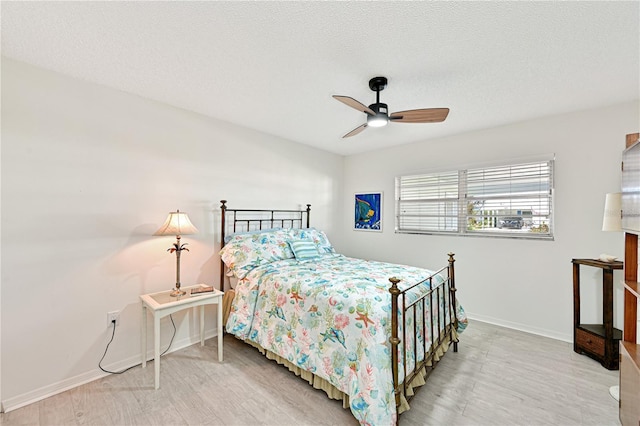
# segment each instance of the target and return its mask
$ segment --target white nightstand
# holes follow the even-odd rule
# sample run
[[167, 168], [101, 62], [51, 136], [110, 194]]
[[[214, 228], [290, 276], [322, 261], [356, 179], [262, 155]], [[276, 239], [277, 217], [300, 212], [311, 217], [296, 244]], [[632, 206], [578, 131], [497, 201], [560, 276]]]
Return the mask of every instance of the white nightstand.
[[155, 378], [155, 389], [159, 389], [160, 361], [160, 320], [164, 317], [181, 310], [191, 308], [200, 307], [200, 331], [201, 345], [204, 346], [204, 305], [217, 304], [218, 358], [219, 363], [223, 360], [222, 304], [222, 297], [224, 293], [218, 290], [208, 293], [190, 296], [191, 289], [201, 287], [206, 287], [205, 283], [189, 287], [181, 287], [188, 293], [180, 297], [174, 297], [170, 296], [171, 290], [155, 293], [141, 295], [142, 307], [142, 367], [146, 368], [147, 338], [147, 309], [153, 314], [154, 322], [154, 356]]

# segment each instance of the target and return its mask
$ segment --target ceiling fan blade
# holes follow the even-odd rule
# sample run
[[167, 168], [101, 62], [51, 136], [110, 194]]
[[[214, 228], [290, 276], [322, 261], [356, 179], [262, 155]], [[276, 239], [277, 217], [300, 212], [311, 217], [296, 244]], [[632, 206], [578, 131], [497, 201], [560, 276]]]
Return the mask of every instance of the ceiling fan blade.
[[445, 120], [449, 112], [449, 108], [430, 108], [426, 109], [419, 109], [395, 112], [390, 115], [390, 120], [395, 122], [416, 123], [426, 123], [441, 122]]
[[368, 127], [367, 123], [364, 123], [351, 131], [344, 135], [343, 138], [345, 138], [357, 135], [358, 134]]
[[335, 99], [361, 112], [363, 112], [373, 116], [375, 113], [373, 110], [356, 100], [348, 96], [332, 95]]

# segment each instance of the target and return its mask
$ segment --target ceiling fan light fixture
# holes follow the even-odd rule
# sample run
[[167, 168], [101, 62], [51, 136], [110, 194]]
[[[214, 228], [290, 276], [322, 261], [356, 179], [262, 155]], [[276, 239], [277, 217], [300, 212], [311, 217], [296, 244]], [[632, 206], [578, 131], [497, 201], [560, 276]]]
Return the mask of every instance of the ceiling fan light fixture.
[[388, 117], [384, 114], [378, 114], [374, 116], [368, 116], [367, 119], [367, 125], [373, 127], [383, 127], [387, 125], [388, 123]]
[[376, 115], [367, 115], [367, 125], [373, 127], [383, 127], [387, 125], [389, 120], [387, 104], [381, 103], [378, 102], [369, 106], [369, 107]]

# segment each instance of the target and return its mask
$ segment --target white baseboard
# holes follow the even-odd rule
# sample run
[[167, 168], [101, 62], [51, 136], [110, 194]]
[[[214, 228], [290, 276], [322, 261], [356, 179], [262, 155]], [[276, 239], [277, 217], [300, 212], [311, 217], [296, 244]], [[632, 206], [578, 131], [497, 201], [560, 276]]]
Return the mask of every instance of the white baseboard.
[[466, 312], [467, 316], [470, 320], [475, 320], [516, 330], [538, 335], [558, 340], [564, 341], [569, 343], [573, 343], [573, 335], [569, 334], [569, 335], [545, 329], [534, 327], [516, 322], [506, 321], [488, 316], [470, 313], [471, 312]]
[[[109, 375], [98, 368], [84, 373], [40, 388], [5, 400], [1, 404], [2, 412], [9, 412], [44, 399]], [[141, 360], [140, 354], [103, 366], [106, 370], [115, 371], [119, 371], [140, 364]], [[167, 353], [173, 352], [200, 342], [200, 335], [196, 334], [173, 342], [170, 349]], [[217, 330], [210, 330], [205, 332], [205, 339], [217, 337]], [[147, 360], [153, 359], [153, 349], [147, 353]]]

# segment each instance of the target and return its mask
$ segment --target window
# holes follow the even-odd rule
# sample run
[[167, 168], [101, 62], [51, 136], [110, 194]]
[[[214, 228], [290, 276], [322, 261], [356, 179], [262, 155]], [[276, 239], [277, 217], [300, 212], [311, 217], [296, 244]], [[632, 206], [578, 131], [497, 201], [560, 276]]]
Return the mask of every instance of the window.
[[492, 167], [472, 168], [461, 170], [396, 177], [396, 232], [407, 233], [474, 235], [552, 239], [553, 160], [541, 161]]

